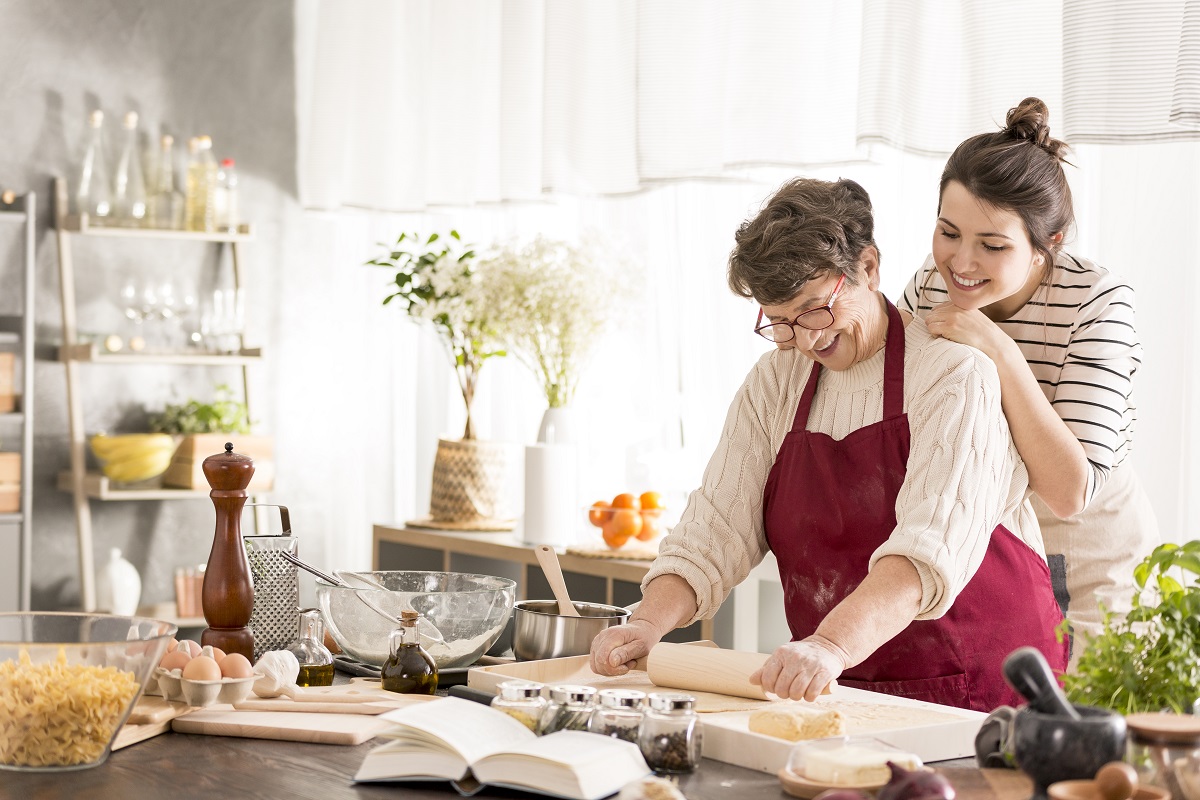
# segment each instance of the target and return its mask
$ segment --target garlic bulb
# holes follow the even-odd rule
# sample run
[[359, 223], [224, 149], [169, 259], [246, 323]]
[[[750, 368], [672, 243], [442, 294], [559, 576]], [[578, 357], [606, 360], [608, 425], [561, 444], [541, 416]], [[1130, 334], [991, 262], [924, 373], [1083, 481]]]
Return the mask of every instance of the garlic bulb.
[[296, 657], [292, 652], [284, 651], [270, 651], [263, 654], [254, 666], [254, 673], [259, 676], [253, 685], [253, 690], [256, 695], [263, 698], [272, 698], [284, 693], [286, 687], [295, 687], [300, 667]]
[[673, 781], [655, 776], [649, 776], [632, 781], [624, 786], [617, 796], [617, 800], [687, 800]]

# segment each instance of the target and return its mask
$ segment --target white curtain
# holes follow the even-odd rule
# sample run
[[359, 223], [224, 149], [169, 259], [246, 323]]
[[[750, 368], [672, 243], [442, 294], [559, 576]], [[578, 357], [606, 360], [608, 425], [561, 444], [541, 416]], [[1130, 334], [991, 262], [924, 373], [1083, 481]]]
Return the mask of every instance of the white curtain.
[[[964, 137], [1000, 126], [1006, 110], [1030, 94], [1048, 102], [1053, 133], [1078, 146], [1071, 175], [1080, 226], [1071, 247], [1126, 276], [1139, 293], [1138, 320], [1148, 355], [1137, 383], [1140, 423], [1134, 455], [1169, 539], [1190, 539], [1200, 458], [1200, 329], [1192, 312], [1200, 298], [1200, 27], [1200, 0], [1009, 0], [834, 0], [721, 2], [713, 0], [299, 0], [297, 16], [301, 202], [326, 211], [314, 235], [349, 243], [336, 260], [340, 269], [358, 268], [376, 242], [407, 229], [458, 228], [474, 241], [535, 231], [569, 239], [594, 228], [634, 254], [646, 268], [635, 327], [607, 339], [579, 393], [592, 447], [582, 503], [654, 480], [680, 491], [695, 485], [735, 389], [762, 347], [747, 331], [754, 311], [725, 288], [723, 269], [735, 228], [789, 174], [856, 178], [875, 201], [887, 292], [893, 296], [929, 250], [938, 176], [946, 155]], [[460, 428], [460, 404], [437, 341], [422, 332], [393, 345], [395, 479], [396, 519], [424, 514], [435, 438]], [[518, 367], [503, 360], [486, 368], [476, 408], [487, 436], [530, 442], [542, 407], [535, 385]], [[380, 368], [365, 354], [362, 369]]]

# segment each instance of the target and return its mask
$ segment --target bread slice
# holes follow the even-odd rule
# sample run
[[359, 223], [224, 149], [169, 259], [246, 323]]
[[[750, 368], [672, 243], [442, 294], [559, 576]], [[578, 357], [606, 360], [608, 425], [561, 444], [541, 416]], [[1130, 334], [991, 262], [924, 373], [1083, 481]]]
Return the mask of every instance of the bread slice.
[[782, 739], [793, 741], [822, 738], [845, 734], [845, 719], [838, 710], [824, 707], [801, 701], [782, 703], [774, 703], [769, 707], [754, 711], [749, 718], [749, 730]]

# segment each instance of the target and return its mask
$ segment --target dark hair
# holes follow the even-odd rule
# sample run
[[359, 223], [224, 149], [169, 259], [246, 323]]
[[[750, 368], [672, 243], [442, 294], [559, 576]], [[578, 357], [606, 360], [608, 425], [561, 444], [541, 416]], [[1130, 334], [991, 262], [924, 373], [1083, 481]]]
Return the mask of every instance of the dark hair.
[[938, 208], [940, 214], [942, 196], [949, 182], [958, 181], [975, 197], [992, 206], [1013, 212], [1021, 218], [1033, 247], [1045, 256], [1047, 276], [1052, 271], [1055, 257], [1063, 242], [1053, 242], [1053, 235], [1060, 232], [1065, 236], [1074, 223], [1072, 196], [1062, 165], [1068, 146], [1063, 142], [1051, 137], [1048, 123], [1049, 111], [1040, 99], [1031, 96], [1007, 112], [1005, 128], [996, 132], [977, 135], [962, 142], [951, 155], [943, 171], [939, 185]]
[[874, 246], [872, 209], [869, 195], [858, 183], [844, 178], [835, 182], [798, 178], [783, 185], [767, 202], [754, 218], [743, 223], [735, 235], [735, 244], [728, 261], [728, 286], [738, 295], [752, 298], [761, 305], [783, 304], [797, 296], [807, 281], [829, 273], [846, 274], [848, 282], [857, 283], [857, 265], [864, 248]]

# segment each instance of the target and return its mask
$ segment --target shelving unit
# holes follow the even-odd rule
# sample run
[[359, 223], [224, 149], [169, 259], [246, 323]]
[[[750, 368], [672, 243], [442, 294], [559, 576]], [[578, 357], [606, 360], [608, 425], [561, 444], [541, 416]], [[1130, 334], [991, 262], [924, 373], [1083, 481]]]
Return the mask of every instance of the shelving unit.
[[232, 260], [234, 289], [244, 287], [240, 246], [253, 238], [250, 227], [242, 224], [237, 231], [209, 232], [101, 227], [90, 224], [88, 215], [68, 214], [69, 204], [66, 181], [56, 177], [53, 189], [62, 313], [63, 343], [58, 357], [65, 365], [70, 444], [70, 470], [59, 474], [56, 488], [72, 494], [78, 541], [81, 599], [84, 610], [94, 610], [96, 606], [91, 501], [154, 501], [209, 498], [208, 490], [159, 488], [151, 489], [115, 489], [105, 476], [87, 471], [87, 432], [85, 428], [81, 364], [124, 368], [139, 365], [228, 366], [240, 369], [243, 398], [249, 409], [248, 368], [263, 358], [260, 349], [246, 349], [239, 333], [237, 353], [181, 352], [104, 352], [93, 343], [80, 340], [77, 327], [74, 267], [72, 240], [75, 236], [129, 239], [164, 239], [230, 246]]
[[[20, 289], [20, 305], [18, 314], [0, 315], [0, 350], [16, 352], [19, 362], [20, 392], [14, 412], [0, 413], [0, 438], [9, 443], [14, 429], [19, 430], [17, 451], [21, 453], [21, 484], [19, 510], [14, 513], [0, 513], [0, 552], [8, 553], [10, 537], [16, 544], [16, 558], [3, 557], [8, 566], [0, 567], [0, 575], [15, 575], [15, 581], [2, 580], [0, 584], [15, 587], [14, 597], [0, 594], [0, 611], [31, 609], [32, 474], [34, 397], [34, 317], [36, 194], [29, 192], [15, 197], [12, 203], [0, 209], [0, 226], [19, 225], [23, 227], [23, 265]], [[10, 533], [15, 528], [15, 536]]]

